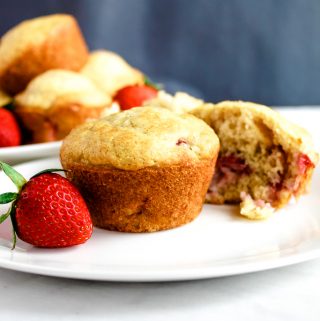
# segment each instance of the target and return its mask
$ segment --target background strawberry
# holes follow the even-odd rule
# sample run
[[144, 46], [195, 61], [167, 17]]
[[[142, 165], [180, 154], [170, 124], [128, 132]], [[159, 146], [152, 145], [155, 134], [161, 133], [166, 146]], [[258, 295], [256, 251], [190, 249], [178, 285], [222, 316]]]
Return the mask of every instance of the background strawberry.
[[16, 242], [15, 234], [24, 241], [38, 247], [65, 247], [83, 243], [90, 238], [93, 228], [91, 218], [85, 202], [76, 187], [71, 184], [67, 179], [57, 174], [50, 172], [42, 172], [33, 177], [27, 182], [23, 177], [7, 164], [0, 162], [0, 166], [4, 171], [17, 186], [19, 193], [7, 193], [0, 195], [0, 204], [12, 202], [11, 207], [8, 212], [0, 216], [0, 223], [10, 216], [13, 224], [14, 234], [14, 246]]
[[21, 134], [20, 129], [16, 120], [14, 116], [9, 110], [2, 108], [0, 108], [0, 147], [6, 147], [17, 146], [21, 144]]
[[158, 91], [155, 87], [148, 85], [144, 84], [146, 85], [133, 85], [127, 86], [123, 88], [118, 91], [114, 98], [114, 100], [118, 102], [120, 106], [121, 110], [126, 110], [135, 107], [141, 106], [144, 102], [157, 96]]

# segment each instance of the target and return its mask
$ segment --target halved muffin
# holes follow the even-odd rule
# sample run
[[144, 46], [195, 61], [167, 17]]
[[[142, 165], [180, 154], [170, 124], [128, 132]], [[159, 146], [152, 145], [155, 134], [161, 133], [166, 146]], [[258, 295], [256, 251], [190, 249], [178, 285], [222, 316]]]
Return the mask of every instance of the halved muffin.
[[96, 85], [100, 89], [107, 94], [111, 96], [114, 96], [118, 90], [124, 87], [129, 85], [140, 84], [144, 84], [144, 77], [143, 73], [129, 65], [121, 56], [113, 52], [105, 50], [99, 50], [91, 53], [89, 57], [88, 61], [82, 69], [81, 73], [92, 80]]
[[297, 198], [307, 190], [314, 168], [318, 160], [318, 156], [313, 147], [311, 138], [305, 130], [289, 122], [277, 112], [265, 106], [247, 102], [235, 101], [225, 101], [215, 105], [206, 104], [192, 113], [207, 122], [215, 131], [220, 139], [221, 147], [214, 177], [207, 194], [207, 201], [214, 204], [233, 203], [241, 202], [241, 214], [254, 219], [264, 218], [272, 212], [272, 208], [279, 208], [287, 204], [292, 195]]
[[63, 168], [67, 170], [66, 175], [80, 190], [88, 205], [95, 226], [111, 230], [130, 232], [150, 232], [173, 228], [191, 221], [200, 213], [207, 190], [212, 177], [219, 148], [219, 141], [213, 130], [202, 121], [191, 115], [179, 115], [164, 109], [153, 107], [138, 107], [106, 117], [83, 125], [73, 130], [66, 138], [63, 143], [60, 155]]
[[8, 93], [14, 95], [23, 90], [32, 78], [50, 69], [65, 69], [77, 71], [81, 69], [88, 59], [88, 54], [87, 47], [77, 22], [72, 15], [61, 14], [55, 14], [24, 21], [8, 31], [1, 39], [0, 48], [0, 86]]
[[36, 143], [54, 141], [62, 139], [75, 127], [91, 119], [99, 118], [102, 113], [108, 109], [111, 104], [111, 98], [99, 90], [89, 79], [78, 73], [65, 70], [50, 70], [38, 76], [30, 82], [25, 91], [16, 96], [14, 101], [15, 107], [15, 111], [24, 126], [31, 135], [30, 142]]
[[149, 100], [144, 103], [144, 106], [157, 106], [163, 108], [165, 108], [178, 113], [189, 113], [196, 109], [200, 107], [204, 104], [203, 100], [196, 98], [184, 92], [177, 92], [173, 95], [168, 93], [163, 90], [161, 90], [154, 99]]

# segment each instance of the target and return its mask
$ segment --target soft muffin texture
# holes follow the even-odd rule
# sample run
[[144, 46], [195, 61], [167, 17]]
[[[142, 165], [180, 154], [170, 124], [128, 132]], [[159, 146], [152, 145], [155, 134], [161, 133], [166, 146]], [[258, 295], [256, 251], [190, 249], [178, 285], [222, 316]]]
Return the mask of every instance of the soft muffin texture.
[[31, 142], [35, 143], [59, 140], [63, 138], [75, 127], [89, 120], [98, 118], [111, 104], [111, 98], [99, 90], [89, 79], [78, 73], [65, 70], [50, 70], [33, 79], [24, 91], [15, 97], [15, 110], [25, 128], [31, 133]]
[[238, 203], [242, 201], [241, 213], [250, 218], [265, 218], [267, 213], [273, 213], [268, 209], [270, 205], [279, 208], [287, 204], [292, 195], [297, 198], [307, 190], [314, 168], [318, 160], [318, 156], [314, 149], [311, 137], [305, 130], [291, 123], [275, 111], [265, 106], [252, 103], [237, 101], [226, 101], [215, 105], [207, 104], [194, 111], [193, 114], [207, 122], [216, 132], [220, 140], [221, 146], [215, 174], [207, 195], [207, 201], [214, 203]]
[[140, 84], [144, 84], [144, 77], [143, 73], [129, 65], [122, 57], [115, 53], [110, 51], [103, 50], [99, 50], [91, 53], [89, 57], [88, 61], [82, 69], [81, 73], [92, 80], [102, 91], [109, 95], [114, 96], [118, 90], [124, 87], [129, 85]]
[[127, 170], [135, 170], [150, 166], [164, 166], [197, 161], [201, 159], [211, 158], [219, 146], [219, 141], [213, 130], [202, 121], [191, 115], [179, 115], [162, 108], [152, 107], [137, 107], [124, 112], [112, 115], [93, 122], [87, 123], [73, 130], [63, 143], [61, 152], [64, 164], [81, 164], [87, 166], [107, 166]]
[[33, 19], [22, 22], [10, 30], [1, 38], [0, 49], [0, 84], [9, 94], [15, 94], [23, 90], [31, 79], [40, 74], [50, 69], [67, 69], [77, 71], [81, 69], [88, 59], [88, 53], [86, 45], [76, 20], [72, 16], [64, 14], [54, 14]]
[[73, 130], [69, 136], [64, 140], [61, 150], [61, 162], [67, 176], [80, 190], [88, 205], [95, 226], [107, 229], [128, 232], [152, 232], [176, 227], [190, 222], [200, 213], [208, 187], [212, 177], [219, 148], [219, 141], [211, 128], [202, 121], [190, 115], [179, 115], [168, 110], [156, 107], [138, 107], [83, 125]]
[[200, 99], [194, 97], [184, 92], [178, 92], [173, 95], [168, 93], [163, 90], [161, 90], [154, 99], [149, 100], [144, 103], [144, 106], [157, 106], [163, 108], [165, 108], [178, 113], [186, 113], [191, 112], [197, 108], [201, 107], [204, 103], [204, 101]]

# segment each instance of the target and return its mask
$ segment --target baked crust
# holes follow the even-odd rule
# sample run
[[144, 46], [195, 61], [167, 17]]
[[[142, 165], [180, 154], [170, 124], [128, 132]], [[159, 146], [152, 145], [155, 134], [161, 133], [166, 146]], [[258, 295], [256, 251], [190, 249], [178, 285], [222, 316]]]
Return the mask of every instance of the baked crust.
[[73, 130], [64, 141], [61, 152], [65, 163], [84, 165], [88, 167], [105, 166], [128, 170], [135, 170], [152, 166], [166, 166], [188, 162], [197, 162], [198, 160], [210, 158], [219, 148], [219, 141], [213, 130], [204, 122], [189, 114], [179, 115], [163, 108], [151, 107], [137, 107], [83, 125]]
[[30, 82], [25, 90], [19, 94], [15, 96], [15, 104], [19, 106], [34, 107], [46, 109], [51, 107], [59, 101], [59, 103], [65, 103], [68, 101], [80, 101], [85, 105], [93, 108], [105, 105], [110, 105], [112, 101], [111, 97], [105, 94], [95, 86], [95, 84], [89, 79], [79, 73], [71, 71], [59, 69], [52, 69], [36, 77]]
[[85, 166], [66, 164], [61, 156], [63, 168], [67, 170], [67, 176], [78, 188], [86, 201], [91, 214], [94, 225], [101, 228], [126, 232], [151, 232], [169, 229], [185, 224], [195, 219], [201, 211], [208, 186], [213, 174], [217, 153], [212, 158], [194, 163], [189, 163], [164, 167], [148, 167], [133, 171], [129, 171], [106, 167], [89, 169]]
[[0, 86], [8, 93], [14, 95], [23, 90], [32, 78], [50, 69], [66, 69], [76, 71], [80, 70], [86, 62], [88, 58], [88, 52], [86, 44], [76, 20], [70, 15], [59, 14], [41, 17], [25, 21], [8, 31], [2, 38], [0, 49]]
[[85, 124], [77, 128], [64, 140], [60, 153], [61, 162], [68, 178], [79, 188], [89, 207], [93, 220], [94, 225], [102, 228], [127, 232], [150, 232], [173, 228], [191, 221], [198, 215], [202, 207], [205, 195], [214, 171], [214, 167], [219, 149], [219, 140], [211, 128], [203, 122], [190, 115], [179, 115], [165, 109], [153, 107], [138, 107]]
[[96, 85], [99, 88], [108, 95], [113, 96], [117, 93], [118, 90], [124, 87], [129, 85], [140, 84], [144, 84], [144, 76], [142, 72], [135, 68], [131, 66], [119, 55], [113, 52], [105, 50], [98, 50], [91, 53], [87, 62], [83, 68], [82, 67], [81, 73], [92, 80]]
[[50, 70], [38, 76], [32, 80], [24, 91], [15, 97], [14, 103], [16, 112], [22, 124], [25, 128], [30, 133], [29, 142], [36, 143], [53, 141], [63, 139], [75, 127], [91, 119], [99, 118], [102, 113], [108, 108], [111, 103], [111, 98], [100, 91], [90, 80], [78, 73], [70, 71], [57, 69], [59, 70]]
[[65, 138], [70, 132], [74, 128], [82, 124], [88, 120], [99, 118], [101, 114], [105, 109], [105, 107], [89, 108], [76, 102], [69, 102], [66, 104], [55, 105], [48, 109], [34, 107], [16, 106], [15, 111], [22, 124], [27, 133], [25, 143], [39, 143], [56, 141]]

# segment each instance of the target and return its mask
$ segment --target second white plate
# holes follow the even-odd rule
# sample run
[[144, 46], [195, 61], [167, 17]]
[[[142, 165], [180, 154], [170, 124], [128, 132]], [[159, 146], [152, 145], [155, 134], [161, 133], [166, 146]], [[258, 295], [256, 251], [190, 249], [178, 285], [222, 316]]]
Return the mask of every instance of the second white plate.
[[22, 146], [12, 147], [0, 148], [0, 160], [7, 163], [11, 165], [33, 160], [34, 159], [46, 158], [56, 156], [56, 158], [59, 154], [59, 152], [62, 142], [58, 141], [59, 142], [42, 143], [36, 144], [20, 145]]
[[[303, 196], [299, 203], [290, 205], [265, 221], [249, 221], [237, 215], [237, 207], [205, 205], [199, 217], [192, 223], [172, 230], [154, 233], [132, 234], [106, 231], [101, 229], [95, 229], [92, 238], [84, 245], [63, 249], [41, 249], [33, 247], [19, 240], [15, 250], [11, 251], [11, 228], [9, 220], [0, 226], [0, 267], [14, 270], [61, 277], [96, 280], [123, 281], [158, 281], [189, 280], [224, 276], [268, 269], [300, 262], [320, 256], [320, 222], [319, 207], [320, 173], [317, 169], [310, 195]], [[26, 178], [43, 169], [60, 166], [58, 159], [47, 159], [26, 163], [16, 167]], [[15, 190], [12, 184], [1, 172], [0, 177], [0, 193]], [[0, 206], [0, 213], [5, 212], [6, 206]]]

